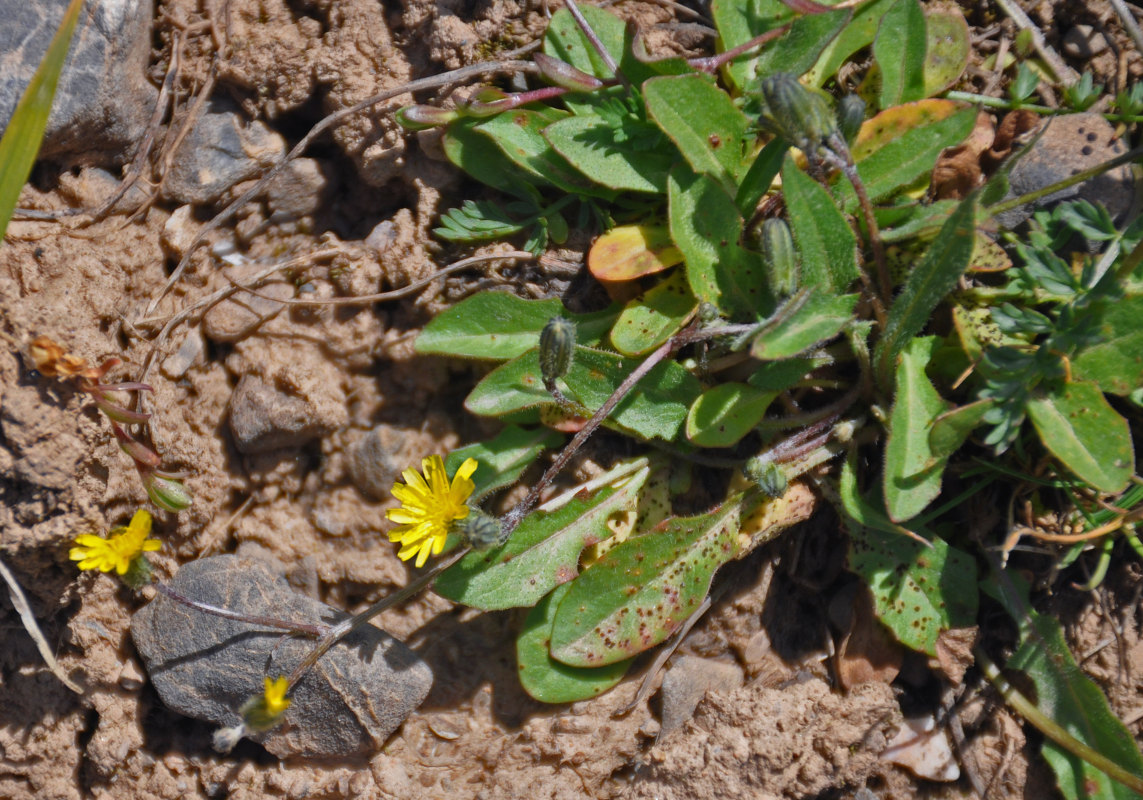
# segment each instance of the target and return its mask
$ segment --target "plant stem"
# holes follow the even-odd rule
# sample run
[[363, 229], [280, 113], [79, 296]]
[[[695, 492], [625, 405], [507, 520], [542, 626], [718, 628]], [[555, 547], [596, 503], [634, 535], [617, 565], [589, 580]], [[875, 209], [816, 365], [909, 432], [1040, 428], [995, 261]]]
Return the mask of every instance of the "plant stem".
[[1130, 163], [1143, 156], [1143, 147], [1139, 147], [1095, 166], [1077, 173], [1041, 189], [1007, 200], [995, 204], [983, 210], [982, 217], [987, 218], [994, 217], [1005, 212], [1048, 196], [1065, 189], [1083, 182], [1126, 163]]
[[1134, 775], [1098, 751], [1077, 739], [1055, 721], [1046, 715], [1035, 705], [1009, 683], [997, 666], [981, 648], [977, 647], [974, 651], [976, 661], [984, 674], [1004, 697], [1006, 703], [1048, 738], [1065, 750], [1103, 772], [1109, 777], [1138, 793], [1143, 793], [1143, 777]]
[[744, 53], [783, 35], [790, 29], [790, 23], [757, 36], [742, 44], [714, 56], [691, 59], [687, 60], [688, 65], [697, 70], [708, 73], [712, 73], [726, 64]]
[[542, 492], [568, 463], [572, 457], [641, 378], [645, 376], [652, 368], [685, 343], [682, 339], [687, 332], [695, 330], [693, 325], [663, 343], [631, 372], [565, 447], [524, 498], [502, 518], [501, 523], [504, 534], [509, 535], [535, 506]]
[[318, 637], [330, 630], [330, 626], [322, 625], [314, 625], [258, 615], [250, 615], [230, 610], [184, 596], [164, 583], [156, 582], [152, 584], [158, 592], [176, 602], [205, 613], [227, 619], [286, 631], [296, 634]]
[[457, 562], [472, 550], [468, 547], [464, 547], [440, 561], [424, 574], [401, 589], [383, 598], [365, 610], [324, 630], [314, 647], [293, 671], [289, 678], [289, 691], [304, 677], [307, 671], [333, 646], [341, 639], [382, 612], [414, 596], [431, 585], [440, 574]]
[[[1030, 110], [1043, 115], [1061, 115], [1060, 110], [1041, 105], [1020, 102], [968, 92], [958, 91], [949, 91], [943, 96], [947, 99], [1004, 110]], [[1113, 113], [1104, 113], [1100, 115], [1111, 122], [1119, 122], [1136, 123], [1143, 120], [1142, 116], [1124, 116]]]

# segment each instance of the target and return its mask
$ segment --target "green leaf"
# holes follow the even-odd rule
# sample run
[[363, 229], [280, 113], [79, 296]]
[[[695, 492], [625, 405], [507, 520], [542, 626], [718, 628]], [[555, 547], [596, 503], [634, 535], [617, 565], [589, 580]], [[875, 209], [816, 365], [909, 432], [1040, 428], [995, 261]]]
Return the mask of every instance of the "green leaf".
[[692, 316], [698, 304], [690, 289], [685, 271], [677, 269], [668, 277], [627, 303], [611, 331], [610, 338], [615, 349], [622, 354], [631, 356], [643, 354], [657, 347], [680, 330]]
[[774, 179], [780, 171], [790, 144], [779, 138], [775, 138], [761, 149], [743, 177], [735, 196], [735, 201], [743, 218], [752, 216], [759, 202], [772, 186]]
[[[449, 125], [442, 139], [442, 148], [450, 161], [478, 181], [509, 195], [537, 203], [539, 196], [532, 176], [514, 164], [490, 138], [477, 130], [480, 119], [461, 119]], [[542, 180], [539, 185], [550, 185], [548, 181]]]
[[875, 0], [861, 4], [856, 10], [851, 20], [829, 43], [822, 52], [816, 63], [805, 76], [806, 85], [820, 88], [833, 76], [847, 59], [855, 53], [871, 44], [874, 40], [880, 20], [887, 10], [897, 0]]
[[554, 149], [582, 173], [597, 183], [615, 190], [658, 193], [665, 192], [667, 174], [679, 156], [672, 145], [662, 148], [649, 149], [633, 139], [620, 141], [616, 130], [599, 116], [587, 115], [560, 120], [544, 129], [544, 135]]
[[1026, 404], [1026, 411], [1046, 449], [1082, 481], [1103, 492], [1116, 493], [1125, 489], [1134, 471], [1134, 455], [1128, 422], [1112, 408], [1098, 387], [1090, 383], [1076, 381], [1068, 384], [1059, 383], [1049, 388], [1046, 393], [1030, 398]]
[[568, 193], [593, 196], [613, 200], [614, 192], [601, 188], [588, 179], [552, 148], [541, 132], [549, 125], [570, 115], [557, 109], [545, 108], [541, 110], [517, 109], [483, 120], [475, 125], [475, 130], [491, 138], [504, 154], [514, 163], [539, 182], [547, 182]]
[[943, 91], [955, 83], [963, 73], [967, 65], [970, 53], [969, 29], [961, 9], [954, 7], [945, 8], [925, 8], [925, 14], [927, 46], [924, 70], [924, 85], [923, 96], [928, 97]]
[[778, 392], [761, 390], [747, 384], [728, 382], [718, 385], [706, 391], [692, 404], [687, 417], [686, 436], [692, 443], [701, 447], [728, 447], [734, 445], [760, 422]]
[[501, 239], [524, 230], [527, 225], [517, 221], [495, 202], [487, 200], [476, 201], [466, 200], [461, 207], [452, 208], [440, 218], [441, 226], [432, 230], [435, 235], [447, 241], [469, 243], [494, 239]]
[[746, 381], [751, 385], [757, 388], [780, 392], [792, 387], [800, 381], [810, 372], [818, 366], [814, 359], [806, 358], [791, 358], [764, 363], [757, 368]]
[[[673, 439], [684, 421], [688, 408], [701, 391], [700, 383], [676, 361], [665, 361], [654, 366], [619, 403], [604, 424], [647, 439], [657, 437], [667, 440]], [[465, 409], [477, 415], [498, 417], [521, 409], [554, 404], [554, 399], [544, 388], [538, 357], [538, 349], [534, 349], [500, 366], [483, 378], [466, 398]], [[623, 358], [615, 354], [578, 346], [570, 370], [562, 379], [571, 397], [590, 410], [599, 408], [639, 364], [638, 360]]]
[[794, 18], [789, 31], [775, 41], [766, 45], [758, 56], [754, 69], [756, 75], [768, 75], [777, 72], [785, 72], [798, 76], [810, 69], [830, 43], [845, 27], [851, 16], [850, 9], [840, 9], [821, 13], [802, 15]]
[[883, 109], [924, 98], [924, 70], [927, 41], [925, 16], [918, 0], [897, 0], [882, 17], [873, 47], [874, 57], [880, 69], [881, 79], [880, 106]]
[[618, 488], [604, 488], [587, 499], [574, 498], [566, 505], [552, 512], [534, 511], [523, 520], [505, 544], [489, 551], [473, 551], [439, 576], [433, 590], [445, 598], [479, 609], [490, 610], [532, 606], [557, 586], [572, 580], [579, 574], [579, 557], [584, 548], [608, 538], [612, 532], [607, 523], [613, 515], [636, 507], [639, 492], [649, 473], [649, 468], [645, 467]]
[[932, 546], [928, 547], [908, 537], [873, 530], [845, 519], [850, 535], [849, 568], [862, 577], [871, 589], [878, 617], [903, 645], [935, 657], [937, 640], [943, 631], [972, 625], [976, 620], [978, 601], [976, 563], [970, 555], [950, 545], [940, 537], [932, 537]]
[[[608, 418], [608, 424], [634, 433], [646, 439], [657, 437], [666, 440], [674, 438], [685, 419], [689, 406], [702, 390], [696, 378], [676, 362], [668, 360], [655, 365], [650, 371], [617, 406]], [[564, 379], [571, 395], [589, 409], [594, 410], [600, 407], [639, 364], [639, 360], [622, 358], [616, 354], [577, 346], [575, 359], [569, 372]]]
[[[1103, 693], [1079, 668], [1068, 648], [1059, 622], [1048, 616], [1036, 613], [1028, 601], [1026, 585], [1016, 575], [1006, 575], [1000, 579], [991, 578], [983, 584], [984, 590], [999, 601], [1018, 625], [1019, 644], [1005, 668], [1023, 672], [1031, 682], [1037, 708], [1073, 736], [1134, 775], [1143, 775], [1143, 759], [1131, 733], [1115, 715]], [[1045, 759], [1055, 774], [1061, 793], [1068, 798], [1096, 798], [1112, 800], [1131, 800], [1139, 796], [1075, 755], [1046, 739], [1042, 746]]]
[[[608, 68], [600, 55], [583, 34], [575, 20], [567, 9], [561, 8], [552, 15], [544, 36], [543, 50], [545, 54], [561, 60], [586, 73], [605, 80], [615, 77]], [[618, 64], [629, 46], [625, 23], [609, 11], [586, 5], [580, 10], [599, 40]], [[587, 94], [572, 93], [561, 98], [574, 113], [589, 111], [599, 100]]]
[[[740, 45], [759, 35], [782, 26], [789, 22], [793, 16], [792, 10], [777, 0], [758, 0], [748, 3], [737, 0], [712, 0], [710, 5], [712, 18], [719, 32], [718, 45], [719, 52], [724, 52]], [[757, 55], [747, 54], [735, 59], [723, 69], [724, 75], [733, 88], [741, 92], [756, 76]]]
[[473, 444], [451, 451], [445, 460], [446, 471], [451, 477], [467, 458], [475, 458], [480, 465], [472, 477], [475, 487], [472, 500], [477, 502], [492, 492], [515, 483], [526, 468], [532, 464], [543, 450], [558, 446], [565, 439], [560, 433], [543, 429], [524, 429], [511, 424], [490, 441]]
[[1143, 385], [1143, 295], [1136, 295], [1102, 304], [1098, 310], [1100, 342], [1082, 349], [1071, 362], [1072, 373], [1075, 378], [1095, 382], [1102, 391], [1122, 396], [1126, 396]]
[[853, 526], [864, 527], [877, 532], [917, 541], [914, 537], [918, 535], [900, 526], [888, 518], [886, 514], [860, 493], [856, 477], [856, 453], [852, 449], [842, 467], [838, 482], [838, 498], [841, 507], [838, 513]]
[[[960, 143], [972, 132], [977, 111], [969, 107], [933, 123], [919, 124], [883, 144], [871, 153], [857, 161], [857, 168], [871, 200], [875, 201], [893, 195], [929, 173], [941, 151]], [[840, 180], [835, 183], [838, 192], [844, 199], [844, 208], [850, 214], [858, 208], [856, 196], [848, 181]], [[918, 103], [931, 104], [948, 101], [925, 100]]]
[[74, 30], [82, 8], [82, 0], [71, 0], [44, 56], [23, 93], [0, 140], [0, 238], [5, 232], [21, 191], [30, 173], [42, 142], [59, 78], [65, 62]]
[[695, 172], [712, 177], [729, 195], [737, 192], [737, 179], [743, 167], [742, 143], [750, 124], [748, 119], [733, 103], [728, 95], [716, 86], [712, 76], [700, 74], [653, 78], [644, 83], [643, 92], [649, 115], [675, 144]]
[[538, 345], [540, 333], [551, 317], [561, 316], [576, 322], [577, 344], [596, 345], [617, 318], [615, 309], [585, 314], [573, 314], [556, 298], [541, 300], [526, 300], [505, 292], [487, 291], [474, 295], [435, 317], [415, 340], [415, 351], [419, 354], [435, 354], [477, 359], [504, 360], [515, 358]]
[[538, 347], [532, 349], [498, 367], [482, 379], [467, 396], [464, 406], [469, 412], [481, 416], [500, 417], [513, 412], [553, 404], [554, 399], [544, 386], [539, 366]]
[[624, 677], [633, 660], [627, 659], [599, 668], [582, 668], [565, 665], [551, 658], [550, 651], [551, 632], [557, 609], [570, 587], [567, 583], [558, 587], [535, 607], [528, 616], [518, 637], [516, 649], [518, 673], [522, 688], [533, 698], [543, 703], [570, 703], [598, 696], [616, 685]]
[[[691, 71], [684, 59], [671, 58], [647, 62], [635, 58], [632, 47], [635, 32], [625, 22], [607, 10], [582, 3], [579, 9], [590, 26], [632, 85], [639, 86], [649, 78], [660, 75], [678, 74]], [[587, 73], [603, 79], [614, 77], [592, 45], [588, 41], [567, 9], [561, 8], [552, 15], [544, 39], [544, 53], [566, 62]], [[574, 114], [592, 113], [601, 102], [625, 94], [626, 88], [618, 86], [594, 92], [565, 94], [561, 99]]]
[[929, 247], [924, 256], [911, 272], [902, 291], [895, 300], [889, 312], [886, 328], [875, 349], [875, 362], [880, 383], [887, 389], [891, 386], [898, 355], [910, 339], [922, 331], [934, 309], [955, 286], [969, 265], [975, 242], [974, 222], [977, 193], [974, 192], [964, 199], [942, 227], [937, 237]]
[[785, 304], [764, 327], [751, 344], [751, 355], [760, 360], [779, 360], [798, 355], [838, 335], [853, 317], [859, 294], [836, 295], [823, 292], [802, 290]]
[[985, 413], [995, 405], [994, 401], [985, 399], [952, 409], [937, 416], [929, 433], [929, 446], [935, 459], [948, 459], [966, 441], [968, 437], [981, 423]]
[[672, 237], [683, 254], [692, 291], [699, 301], [712, 304], [728, 315], [755, 318], [760, 314], [765, 315], [774, 304], [764, 282], [764, 270], [759, 256], [744, 250], [738, 243], [742, 233], [743, 222], [733, 198], [712, 179], [695, 173], [684, 164], [680, 164], [671, 171], [668, 183], [669, 223]]
[[826, 190], [797, 168], [791, 157], [787, 157], [782, 173], [783, 192], [787, 207], [790, 226], [801, 257], [801, 273], [799, 285], [843, 292], [860, 275], [857, 263], [857, 239], [851, 227]]
[[940, 342], [936, 336], [912, 339], [901, 353], [896, 374], [896, 395], [889, 422], [889, 434], [885, 452], [884, 496], [889, 518], [896, 522], [909, 520], [921, 513], [940, 493], [945, 461], [934, 454], [929, 443], [930, 430], [937, 416], [947, 409], [948, 405], [934, 389], [925, 372]]
[[601, 560], [586, 570], [572, 585], [557, 611], [551, 638], [551, 656], [570, 666], [596, 667], [620, 661], [659, 644], [676, 631], [701, 604], [708, 591], [715, 570], [738, 552], [738, 509], [741, 501], [741, 495], [725, 502], [718, 510], [694, 517], [672, 518], [652, 532], [629, 540], [610, 550]]

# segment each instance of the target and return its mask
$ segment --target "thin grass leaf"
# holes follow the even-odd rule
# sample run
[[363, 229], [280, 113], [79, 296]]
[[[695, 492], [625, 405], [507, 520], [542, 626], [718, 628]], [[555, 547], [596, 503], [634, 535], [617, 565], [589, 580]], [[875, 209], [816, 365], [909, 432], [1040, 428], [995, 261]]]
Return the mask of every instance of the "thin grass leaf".
[[44, 57], [20, 100], [0, 141], [0, 237], [5, 232], [23, 186], [27, 180], [42, 142], [56, 89], [82, 5], [82, 0], [71, 0], [59, 27]]

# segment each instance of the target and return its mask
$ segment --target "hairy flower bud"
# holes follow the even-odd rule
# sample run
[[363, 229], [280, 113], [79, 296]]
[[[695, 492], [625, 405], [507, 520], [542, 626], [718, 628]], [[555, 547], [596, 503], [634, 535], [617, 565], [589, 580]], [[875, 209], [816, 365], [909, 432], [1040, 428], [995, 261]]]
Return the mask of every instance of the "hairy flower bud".
[[540, 334], [539, 359], [542, 377], [546, 385], [554, 382], [556, 378], [566, 375], [570, 368], [574, 358], [576, 338], [576, 328], [573, 322], [557, 315], [550, 319]]
[[837, 111], [838, 126], [842, 135], [848, 144], [852, 144], [856, 138], [865, 119], [866, 102], [858, 95], [850, 93], [842, 97], [838, 104]]
[[743, 469], [743, 473], [746, 478], [759, 487], [763, 494], [770, 498], [776, 498], [785, 493], [788, 483], [785, 473], [780, 466], [760, 457], [756, 456], [748, 460]]
[[790, 296], [797, 289], [798, 277], [798, 264], [797, 255], [790, 230], [785, 221], [771, 217], [764, 222], [762, 232], [762, 250], [770, 284], [774, 294], [780, 297]]
[[478, 510], [472, 510], [467, 517], [454, 523], [454, 530], [476, 550], [485, 550], [503, 545], [507, 538], [503, 527], [498, 519]]
[[838, 132], [837, 119], [825, 94], [804, 87], [793, 75], [786, 73], [776, 73], [762, 79], [760, 87], [762, 96], [767, 108], [767, 121], [779, 135], [803, 151], [812, 152]]

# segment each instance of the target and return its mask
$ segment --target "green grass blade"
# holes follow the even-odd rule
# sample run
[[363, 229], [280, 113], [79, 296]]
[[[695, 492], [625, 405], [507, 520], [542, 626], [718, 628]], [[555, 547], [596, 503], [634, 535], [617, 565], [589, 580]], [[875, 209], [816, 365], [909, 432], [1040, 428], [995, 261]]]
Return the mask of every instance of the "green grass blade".
[[52, 102], [82, 6], [82, 0], [71, 0], [63, 19], [44, 57], [20, 100], [0, 141], [0, 237], [5, 232], [23, 186], [27, 180], [40, 147], [51, 109]]

